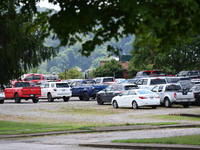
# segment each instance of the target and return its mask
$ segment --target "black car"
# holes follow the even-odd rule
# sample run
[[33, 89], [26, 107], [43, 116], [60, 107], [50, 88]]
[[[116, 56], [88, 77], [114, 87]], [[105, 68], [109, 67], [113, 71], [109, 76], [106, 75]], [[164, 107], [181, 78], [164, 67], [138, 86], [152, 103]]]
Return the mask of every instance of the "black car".
[[98, 92], [96, 96], [97, 98], [97, 103], [100, 105], [104, 104], [104, 102], [111, 102], [112, 98], [117, 95], [121, 93], [126, 90], [136, 89], [140, 88], [135, 84], [113, 84], [111, 85], [110, 85], [106, 88], [105, 89]]
[[200, 84], [196, 84], [190, 89], [194, 94], [195, 100], [195, 102], [191, 103], [195, 105], [200, 105]]

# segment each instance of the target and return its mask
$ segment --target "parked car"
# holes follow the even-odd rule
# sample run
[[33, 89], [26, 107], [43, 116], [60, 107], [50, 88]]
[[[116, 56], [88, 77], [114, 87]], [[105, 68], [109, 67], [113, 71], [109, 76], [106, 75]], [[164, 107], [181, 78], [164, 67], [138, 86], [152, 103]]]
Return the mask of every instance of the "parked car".
[[187, 77], [192, 78], [190, 79], [195, 78], [200, 78], [200, 71], [196, 70], [189, 70], [187, 71], [181, 71], [175, 76], [179, 76], [180, 78], [180, 76]]
[[5, 99], [14, 99], [16, 104], [21, 102], [21, 99], [23, 99], [27, 100], [32, 99], [33, 103], [37, 103], [39, 101], [39, 97], [41, 97], [41, 88], [36, 86], [34, 86], [36, 85], [32, 82], [17, 81], [13, 83], [13, 85], [8, 87], [4, 89]]
[[134, 84], [116, 84], [118, 83], [110, 85], [109, 86], [102, 90], [98, 92], [96, 96], [97, 98], [97, 103], [100, 105], [104, 104], [106, 102], [111, 102], [112, 98], [117, 95], [124, 92], [125, 90], [136, 89], [138, 88], [138, 86]]
[[68, 102], [70, 98], [72, 95], [71, 89], [67, 82], [51, 82], [45, 81], [47, 82], [44, 82], [40, 85], [41, 89], [41, 97], [39, 98], [44, 99], [48, 99], [49, 102], [53, 102], [55, 98], [56, 99], [60, 99], [61, 98], [65, 101], [63, 102]]
[[160, 100], [159, 95], [158, 95], [154, 93], [149, 90], [145, 89], [135, 89], [131, 90], [128, 90], [123, 93], [118, 95], [118, 96], [113, 97], [111, 103], [113, 106], [113, 108], [126, 107], [133, 107], [131, 108], [136, 109], [143, 106], [149, 106], [153, 108], [158, 108], [156, 107], [160, 105]]
[[4, 90], [0, 89], [0, 104], [3, 104], [4, 103], [5, 93], [4, 95]]
[[167, 84], [166, 78], [162, 77], [146, 77], [148, 78], [143, 78], [139, 79], [136, 83], [137, 84], [139, 88], [143, 89], [147, 89], [151, 90], [155, 85], [163, 84]]
[[164, 105], [164, 106], [168, 108], [172, 106], [174, 104], [182, 104], [184, 108], [188, 108], [190, 104], [190, 103], [195, 101], [194, 98], [194, 93], [190, 91], [184, 90], [181, 86], [180, 84], [166, 84], [164, 85], [158, 85], [153, 88], [152, 91], [160, 96], [160, 103]]
[[191, 104], [197, 105], [200, 105], [200, 84], [196, 84], [190, 89], [194, 94], [195, 101]]
[[113, 77], [97, 77], [92, 80], [95, 80], [96, 84], [101, 84], [105, 82], [116, 82], [115, 78]]
[[89, 101], [91, 97], [92, 98], [95, 99], [96, 97], [97, 92], [98, 92], [104, 89], [108, 86], [108, 84], [104, 85], [105, 84], [96, 84], [95, 80], [89, 79], [76, 79], [78, 80], [74, 80], [70, 85], [72, 93], [72, 97], [79, 97], [80, 100]]
[[28, 74], [25, 74], [21, 76], [21, 80], [24, 81], [31, 81], [35, 83], [39, 82], [40, 81], [48, 80], [51, 81], [49, 80], [59, 81], [59, 76], [54, 74], [37, 74], [32, 73]]
[[146, 71], [141, 71], [137, 72], [136, 77], [148, 77], [146, 76], [150, 77], [154, 77], [165, 76], [174, 76], [172, 75], [168, 75], [162, 71], [160, 70], [144, 70]]
[[189, 90], [195, 83], [193, 83], [193, 79], [188, 78], [190, 77], [185, 77], [181, 76], [183, 77], [179, 76], [181, 77], [165, 77], [167, 81], [167, 83], [172, 83], [170, 84], [174, 83], [179, 84], [181, 85], [183, 89], [185, 89]]

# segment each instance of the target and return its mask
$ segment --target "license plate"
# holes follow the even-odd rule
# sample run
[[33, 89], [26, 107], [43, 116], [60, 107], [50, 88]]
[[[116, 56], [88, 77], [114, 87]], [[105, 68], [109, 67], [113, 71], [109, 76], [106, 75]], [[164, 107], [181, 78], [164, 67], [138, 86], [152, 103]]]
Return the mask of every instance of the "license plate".
[[30, 95], [30, 97], [33, 97], [35, 95]]
[[64, 89], [61, 91], [66, 91]]

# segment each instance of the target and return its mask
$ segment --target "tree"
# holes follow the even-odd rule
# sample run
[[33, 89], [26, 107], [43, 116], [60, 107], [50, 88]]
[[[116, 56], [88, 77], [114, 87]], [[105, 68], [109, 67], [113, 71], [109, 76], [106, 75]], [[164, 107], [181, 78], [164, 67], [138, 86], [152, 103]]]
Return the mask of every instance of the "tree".
[[[61, 45], [72, 45], [76, 42], [82, 42], [82, 38], [93, 33], [90, 39], [82, 44], [82, 47], [80, 51], [83, 55], [89, 56], [91, 52], [95, 49], [95, 47], [113, 39], [117, 41], [122, 37], [126, 37], [131, 34], [135, 34], [137, 37], [146, 34], [147, 31], [151, 31], [155, 33], [155, 37], [157, 41], [156, 49], [168, 50], [171, 45], [175, 45], [183, 41], [187, 41], [190, 37], [190, 33], [199, 33], [200, 29], [200, 7], [199, 9], [200, 1], [196, 0], [124, 0], [126, 1], [118, 0], [76, 0], [72, 1], [60, 0], [50, 0], [50, 2], [59, 4], [61, 9], [56, 13], [52, 15], [49, 21], [50, 27], [57, 35], [57, 36], [61, 41]], [[111, 45], [107, 45], [107, 50], [112, 52], [117, 55], [120, 49]]]
[[133, 56], [132, 61], [131, 59], [129, 71], [134, 70], [138, 70], [155, 69], [161, 69], [166, 72], [176, 74], [182, 70], [192, 70], [197, 69], [198, 71], [199, 67], [198, 65], [200, 62], [200, 35], [194, 35], [190, 37], [190, 42], [185, 43], [187, 42], [182, 41], [182, 43], [180, 43], [171, 47], [168, 51], [158, 50], [160, 51], [154, 51], [151, 49], [155, 49], [154, 46], [154, 38], [153, 36], [150, 32], [148, 37], [137, 38], [134, 43], [134, 48], [131, 52]]
[[101, 66], [99, 66], [95, 69], [93, 71], [93, 76], [96, 77], [102, 77], [109, 76], [113, 76], [117, 78], [122, 77], [122, 73], [121, 75], [122, 70], [122, 66], [119, 62], [114, 59], [111, 60], [107, 62], [105, 62], [105, 64]]
[[[0, 2], [0, 57], [1, 55], [0, 63], [1, 67], [0, 78], [0, 83], [2, 87], [9, 82], [9, 80], [18, 78], [26, 71], [32, 68], [36, 67], [43, 61], [50, 58], [50, 57], [55, 55], [56, 51], [53, 47], [46, 47], [43, 45], [44, 39], [48, 34], [47, 29], [47, 23], [46, 25], [48, 19], [47, 15], [51, 11], [42, 13], [36, 12], [36, 9], [22, 0], [17, 1], [15, 0], [4, 0]], [[20, 6], [20, 2], [24, 3], [24, 5]]]
[[60, 79], [76, 79], [83, 78], [83, 76], [81, 72], [77, 70], [79, 69], [75, 68], [72, 68], [69, 70], [67, 70], [59, 74]]

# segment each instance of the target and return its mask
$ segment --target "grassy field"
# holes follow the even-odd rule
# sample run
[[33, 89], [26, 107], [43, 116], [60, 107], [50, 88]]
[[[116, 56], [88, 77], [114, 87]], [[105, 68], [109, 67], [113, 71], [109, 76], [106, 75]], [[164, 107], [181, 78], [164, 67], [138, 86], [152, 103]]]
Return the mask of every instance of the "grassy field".
[[133, 139], [119, 140], [115, 140], [111, 142], [115, 143], [154, 143], [171, 144], [179, 144], [196, 145], [200, 145], [200, 135], [190, 135], [186, 136], [181, 136], [173, 137], [161, 138], [145, 139]]

